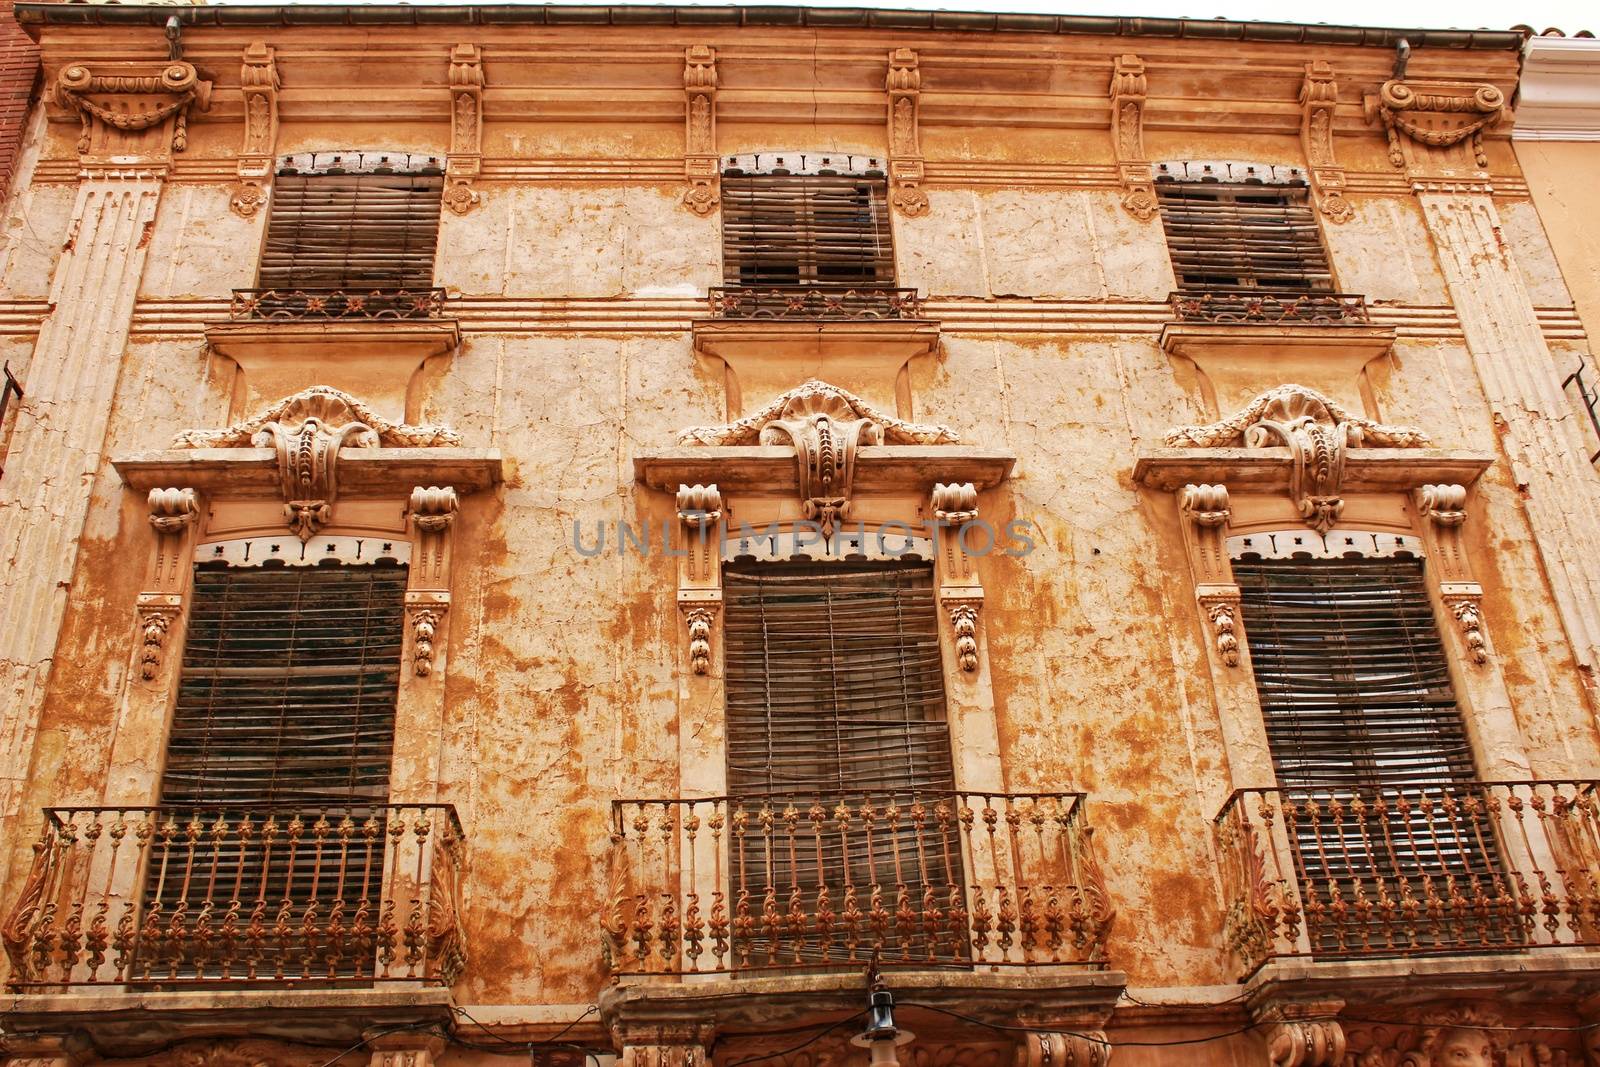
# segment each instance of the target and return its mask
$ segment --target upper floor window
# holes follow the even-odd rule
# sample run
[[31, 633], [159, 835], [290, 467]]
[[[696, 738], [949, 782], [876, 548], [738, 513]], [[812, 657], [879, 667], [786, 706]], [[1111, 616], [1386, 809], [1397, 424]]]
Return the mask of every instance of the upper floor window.
[[[1260, 290], [1288, 293], [1331, 292], [1334, 282], [1305, 183], [1283, 168], [1247, 168], [1252, 176], [1263, 170], [1269, 180], [1242, 180], [1236, 165], [1206, 165], [1226, 168], [1216, 177], [1197, 180], [1188, 172], [1198, 165], [1186, 165], [1183, 175], [1159, 174], [1156, 189], [1169, 250], [1180, 290], [1198, 291]], [[1183, 165], [1165, 164], [1163, 171]]]
[[435, 157], [388, 153], [309, 153], [284, 158], [276, 175], [258, 279], [259, 295], [251, 310], [256, 317], [307, 314], [311, 317], [415, 317], [417, 296], [431, 292], [443, 185], [442, 161]]

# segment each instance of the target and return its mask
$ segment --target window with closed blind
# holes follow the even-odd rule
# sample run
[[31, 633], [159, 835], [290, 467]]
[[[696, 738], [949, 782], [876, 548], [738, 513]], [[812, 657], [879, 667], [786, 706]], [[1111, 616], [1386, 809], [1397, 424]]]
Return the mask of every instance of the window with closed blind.
[[[413, 312], [412, 302], [398, 297], [428, 291], [432, 284], [444, 175], [438, 159], [403, 155], [349, 153], [290, 158], [275, 177], [257, 284], [265, 295], [251, 307], [257, 315], [272, 316], [308, 310], [323, 317], [357, 311], [364, 318]], [[344, 303], [353, 296], [358, 302], [353, 310]]]
[[1295, 293], [1330, 292], [1334, 282], [1305, 186], [1166, 181], [1155, 184], [1171, 260], [1180, 290], [1194, 292], [1244, 290]]
[[[1485, 812], [1454, 809], [1453, 802], [1476, 777], [1472, 754], [1428, 594], [1421, 560], [1405, 558], [1234, 560], [1233, 571], [1242, 593], [1242, 612], [1269, 744], [1284, 802], [1316, 800], [1310, 811], [1345, 811], [1343, 818], [1301, 820], [1290, 825], [1300, 868], [1317, 887], [1336, 886], [1347, 900], [1377, 895], [1379, 881], [1395, 883], [1420, 871], [1437, 872], [1440, 880], [1493, 880], [1500, 872], [1494, 828]], [[1323, 952], [1370, 941], [1334, 923], [1322, 927]], [[1496, 919], [1484, 933], [1500, 944], [1516, 938], [1514, 927]]]
[[[723, 578], [726, 656], [728, 786], [735, 799], [806, 813], [816, 805], [830, 817], [844, 804], [859, 827], [862, 812], [950, 798], [954, 784], [932, 570], [926, 563], [727, 566]], [[779, 885], [796, 888], [796, 907], [814, 907], [819, 886], [826, 886], [834, 901], [843, 900], [846, 883], [906, 884], [913, 900], [962, 880], [959, 842], [934, 828], [918, 839], [909, 823], [876, 826], [873, 849], [864, 852], [859, 840], [848, 854], [835, 833], [820, 837], [816, 849], [773, 850], [753, 832], [734, 861]], [[965, 958], [965, 946], [953, 942], [936, 950], [941, 958]], [[894, 956], [901, 948], [892, 933], [884, 955]], [[813, 943], [801, 955], [819, 959], [822, 949]]]
[[727, 286], [764, 287], [804, 286], [859, 287], [894, 285], [894, 262], [885, 178], [881, 175], [771, 174], [724, 173], [721, 179], [724, 279]]

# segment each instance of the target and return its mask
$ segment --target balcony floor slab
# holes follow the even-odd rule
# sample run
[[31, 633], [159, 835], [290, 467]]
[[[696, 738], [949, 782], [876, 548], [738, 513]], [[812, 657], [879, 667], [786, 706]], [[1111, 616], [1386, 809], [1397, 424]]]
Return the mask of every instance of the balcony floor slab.
[[1396, 1007], [1455, 998], [1484, 997], [1503, 1003], [1543, 1004], [1593, 995], [1600, 982], [1600, 948], [1572, 947], [1516, 952], [1329, 961], [1280, 957], [1267, 963], [1244, 984], [1249, 999], [1254, 1005], [1275, 999], [1312, 999], [1337, 997], [1351, 1004], [1365, 1003]]

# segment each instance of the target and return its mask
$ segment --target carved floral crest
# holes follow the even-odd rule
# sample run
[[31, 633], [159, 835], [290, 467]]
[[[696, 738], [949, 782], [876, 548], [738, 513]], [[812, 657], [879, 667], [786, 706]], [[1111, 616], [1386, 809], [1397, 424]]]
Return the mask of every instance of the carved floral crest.
[[287, 524], [303, 540], [309, 540], [328, 520], [331, 505], [337, 494], [336, 469], [341, 447], [435, 447], [460, 445], [459, 433], [445, 427], [396, 424], [388, 420], [351, 395], [327, 386], [315, 386], [276, 402], [248, 420], [222, 430], [187, 430], [175, 437], [174, 448], [273, 447], [277, 453]]
[[681, 444], [722, 446], [790, 444], [796, 449], [804, 516], [820, 522], [825, 536], [831, 537], [836, 521], [849, 518], [855, 460], [859, 446], [889, 443], [923, 445], [954, 443], [959, 439], [955, 431], [943, 426], [911, 423], [883, 413], [840, 387], [813, 379], [782, 395], [752, 415], [725, 426], [689, 427], [678, 434]]
[[1308, 387], [1288, 383], [1262, 394], [1233, 416], [1208, 425], [1178, 427], [1165, 434], [1166, 445], [1177, 447], [1289, 447], [1293, 463], [1289, 489], [1304, 520], [1323, 534], [1338, 521], [1344, 505], [1340, 494], [1347, 449], [1354, 447], [1423, 447], [1430, 443], [1425, 433], [1409, 427], [1384, 425], [1349, 412], [1333, 400]]

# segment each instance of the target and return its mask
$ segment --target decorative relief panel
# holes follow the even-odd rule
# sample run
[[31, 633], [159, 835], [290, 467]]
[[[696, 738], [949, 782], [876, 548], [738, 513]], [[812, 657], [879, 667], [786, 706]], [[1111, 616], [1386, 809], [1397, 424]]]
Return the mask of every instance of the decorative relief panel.
[[392, 423], [349, 394], [324, 386], [314, 386], [277, 402], [250, 419], [221, 431], [191, 430], [179, 434], [173, 443], [176, 448], [272, 447], [277, 454], [285, 519], [289, 529], [303, 540], [311, 538], [329, 519], [331, 506], [337, 496], [337, 463], [340, 447], [431, 447], [460, 445], [459, 434], [441, 426], [412, 426]]
[[718, 81], [715, 49], [702, 44], [686, 48], [684, 77], [685, 95], [685, 174], [688, 185], [683, 198], [684, 204], [698, 215], [709, 215], [720, 203], [719, 182], [719, 159], [716, 142], [716, 100]]
[[1426, 435], [1414, 428], [1384, 425], [1353, 414], [1323, 394], [1303, 386], [1287, 384], [1262, 394], [1236, 414], [1210, 425], [1181, 427], [1168, 432], [1165, 439], [1168, 446], [1213, 448], [1240, 446], [1247, 448], [1287, 446], [1293, 462], [1289, 491], [1305, 523], [1323, 534], [1339, 521], [1344, 505], [1341, 493], [1347, 448], [1356, 447], [1422, 447], [1430, 443]]
[[238, 182], [230, 202], [230, 209], [244, 218], [252, 218], [267, 201], [267, 190], [274, 172], [278, 123], [277, 98], [280, 82], [275, 62], [275, 50], [262, 42], [254, 42], [245, 49], [241, 67], [241, 88], [244, 99], [245, 125], [242, 147], [237, 162]]
[[1496, 86], [1466, 82], [1389, 79], [1376, 94], [1364, 98], [1367, 122], [1381, 122], [1388, 138], [1390, 163], [1398, 169], [1409, 167], [1415, 177], [1427, 177], [1431, 172], [1447, 175], [1486, 171], [1488, 164], [1482, 141], [1484, 132], [1498, 124], [1505, 112], [1505, 96]]
[[1337, 162], [1334, 144], [1333, 125], [1338, 94], [1338, 88], [1332, 68], [1326, 61], [1318, 60], [1307, 63], [1300, 94], [1302, 143], [1310, 170], [1311, 181], [1320, 213], [1332, 223], [1344, 223], [1353, 216], [1353, 208], [1343, 194], [1345, 171]]
[[898, 48], [889, 52], [886, 85], [888, 111], [890, 200], [895, 209], [910, 217], [924, 216], [929, 210], [929, 199], [920, 187], [924, 177], [924, 162], [920, 145], [920, 104], [921, 78], [918, 53], [908, 48]]
[[480, 51], [476, 45], [463, 43], [454, 46], [450, 59], [451, 123], [451, 146], [446, 163], [446, 186], [443, 196], [444, 205], [458, 215], [467, 214], [481, 199], [472, 184], [481, 171], [482, 149], [482, 96], [484, 77]]
[[164, 160], [170, 152], [183, 152], [187, 147], [187, 123], [192, 109], [203, 111], [209, 109], [212, 82], [200, 79], [194, 65], [178, 60], [162, 64], [140, 63], [66, 63], [59, 72], [51, 93], [55, 103], [77, 114], [82, 129], [76, 148], [81, 156], [107, 157], [132, 155]]
[[1348, 1025], [1348, 1048], [1343, 1067], [1579, 1067], [1596, 1062], [1594, 1047], [1584, 1049], [1582, 1040], [1566, 1037], [1564, 1027], [1545, 1029], [1533, 1022], [1521, 1027], [1490, 1006], [1468, 1002], [1426, 1006], [1390, 1024]]
[[1124, 54], [1115, 58], [1109, 92], [1111, 102], [1113, 139], [1120, 181], [1124, 191], [1122, 206], [1140, 221], [1148, 221], [1158, 214], [1158, 202], [1155, 194], [1150, 164], [1146, 156], [1142, 134], [1144, 112], [1147, 96], [1147, 80], [1144, 61], [1136, 55]]

